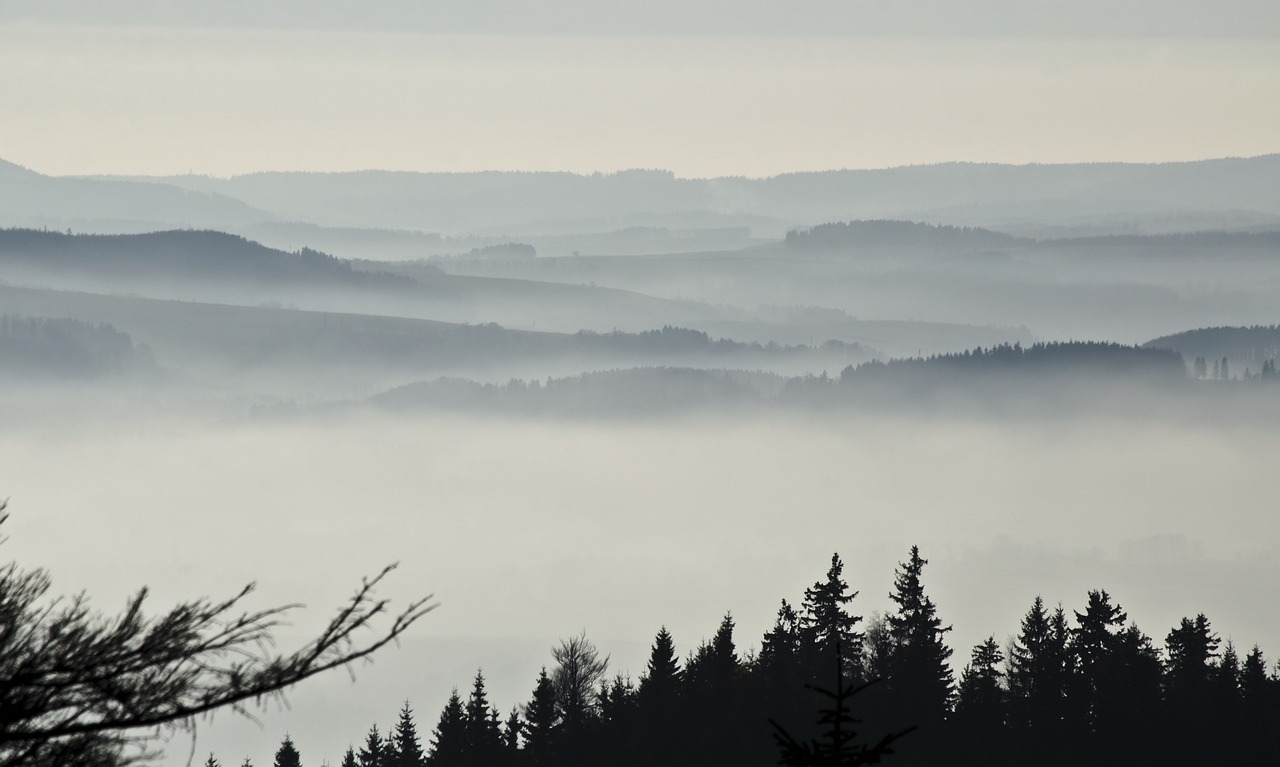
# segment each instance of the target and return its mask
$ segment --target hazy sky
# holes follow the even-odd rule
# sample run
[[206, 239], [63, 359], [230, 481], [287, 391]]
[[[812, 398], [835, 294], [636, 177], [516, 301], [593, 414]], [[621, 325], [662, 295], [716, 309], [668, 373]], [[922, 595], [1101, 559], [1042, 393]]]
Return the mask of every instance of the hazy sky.
[[0, 2], [0, 157], [47, 173], [235, 173], [266, 169], [340, 170], [372, 167], [413, 170], [670, 168], [683, 175], [770, 174], [789, 170], [886, 166], [958, 159], [1001, 162], [1148, 161], [1271, 153], [1280, 146], [1280, 4], [1259, 0], [1130, 2], [972, 2], [627, 2], [602, 0], [348, 3]]

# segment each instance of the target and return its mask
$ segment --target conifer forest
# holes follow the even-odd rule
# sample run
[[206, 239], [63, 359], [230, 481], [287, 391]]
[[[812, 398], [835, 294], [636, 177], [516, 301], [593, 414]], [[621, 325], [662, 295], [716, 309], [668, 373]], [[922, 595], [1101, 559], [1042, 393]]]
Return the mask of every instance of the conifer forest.
[[1276, 477], [1280, 404], [1280, 4], [1274, 0], [911, 0], [0, 0], [0, 767], [1135, 767], [1280, 767], [1280, 530]]

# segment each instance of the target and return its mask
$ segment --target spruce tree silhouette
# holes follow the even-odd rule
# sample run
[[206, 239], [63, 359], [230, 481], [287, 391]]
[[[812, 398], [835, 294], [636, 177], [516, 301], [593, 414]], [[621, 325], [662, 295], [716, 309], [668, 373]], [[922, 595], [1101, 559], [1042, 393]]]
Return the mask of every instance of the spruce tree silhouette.
[[851, 614], [846, 607], [858, 594], [857, 590], [850, 592], [848, 585], [842, 578], [843, 562], [837, 553], [832, 555], [830, 567], [824, 581], [819, 581], [805, 591], [801, 623], [805, 647], [812, 649], [815, 674], [824, 674], [837, 645], [844, 646], [845, 671], [857, 681], [865, 676], [860, 648], [865, 637], [854, 629], [863, 616]]
[[376, 725], [371, 726], [364, 745], [357, 756], [357, 763], [359, 767], [383, 767], [384, 755], [387, 743], [381, 736]]
[[413, 713], [407, 700], [400, 711], [400, 717], [393, 731], [388, 737], [385, 743], [385, 750], [391, 751], [388, 767], [424, 767], [426, 759], [421, 747], [421, 743], [416, 731], [416, 725], [413, 719]]
[[301, 767], [300, 755], [293, 742], [290, 736], [286, 735], [275, 756], [273, 767]]
[[557, 760], [561, 720], [556, 701], [556, 691], [554, 683], [543, 666], [540, 672], [530, 702], [524, 706], [524, 755], [529, 763], [538, 767], [554, 764]]
[[893, 754], [892, 744], [917, 728], [913, 726], [899, 732], [885, 735], [873, 744], [858, 743], [858, 727], [863, 721], [852, 715], [849, 704], [852, 698], [880, 681], [876, 680], [852, 687], [847, 684], [842, 646], [838, 641], [835, 648], [835, 690], [830, 690], [809, 685], [804, 686], [831, 701], [831, 707], [820, 710], [818, 725], [824, 729], [821, 735], [808, 741], [799, 741], [775, 721], [770, 719], [774, 732], [774, 739], [780, 751], [779, 764], [795, 767], [853, 767], [880, 763], [885, 757]]
[[432, 734], [427, 762], [432, 767], [454, 767], [465, 764], [467, 731], [466, 726], [466, 714], [458, 690], [454, 688], [441, 714], [437, 725]]

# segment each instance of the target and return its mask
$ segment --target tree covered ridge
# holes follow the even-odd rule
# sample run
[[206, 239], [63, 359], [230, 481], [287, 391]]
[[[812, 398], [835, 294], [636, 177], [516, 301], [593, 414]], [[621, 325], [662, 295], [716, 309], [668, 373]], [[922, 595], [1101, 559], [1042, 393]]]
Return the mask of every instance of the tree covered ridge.
[[806, 229], [795, 229], [787, 232], [784, 243], [787, 248], [798, 250], [824, 250], [849, 248], [898, 247], [947, 250], [956, 249], [968, 250], [1007, 247], [1032, 242], [1012, 235], [981, 228], [935, 225], [902, 220], [859, 220], [855, 221], [823, 223]]
[[415, 283], [410, 277], [354, 269], [349, 261], [306, 247], [292, 253], [275, 249], [237, 235], [211, 230], [175, 230], [136, 234], [73, 234], [31, 229], [0, 229], [0, 262], [30, 265], [48, 269], [75, 270], [107, 276], [218, 278], [232, 280], [247, 279], [272, 282], [296, 281], [348, 285], [410, 286]]
[[1212, 361], [1225, 357], [1229, 359], [1231, 365], [1245, 377], [1262, 372], [1264, 364], [1271, 363], [1270, 368], [1280, 356], [1280, 325], [1267, 325], [1203, 327], [1157, 338], [1147, 342], [1146, 347], [1173, 349], [1181, 353], [1186, 359], [1205, 358]]
[[838, 554], [796, 607], [784, 599], [758, 650], [740, 653], [732, 615], [724, 615], [714, 635], [681, 657], [670, 631], [659, 629], [640, 679], [608, 671], [608, 661], [583, 634], [563, 640], [537, 675], [529, 699], [505, 716], [488, 697], [482, 671], [476, 674], [466, 695], [454, 690], [428, 736], [420, 736], [407, 702], [385, 737], [373, 726], [359, 751], [348, 749], [342, 767], [522, 767], [526, 765], [712, 765], [830, 764], [973, 764], [978, 765], [1275, 764], [1280, 757], [1280, 665], [1270, 664], [1256, 645], [1244, 653], [1217, 635], [1204, 614], [1184, 618], [1164, 636], [1163, 647], [1139, 629], [1107, 590], [1091, 590], [1081, 611], [1052, 607], [1037, 596], [1005, 644], [991, 636], [973, 648], [957, 680], [952, 671], [946, 626], [925, 587], [926, 560], [915, 546], [895, 573], [890, 596], [895, 608], [883, 615], [860, 616]]
[[[744, 403], [810, 406], [854, 405], [898, 401], [914, 405], [922, 394], [951, 390], [998, 403], [1013, 390], [1053, 406], [1064, 393], [1046, 383], [1130, 381], [1144, 391], [1149, 385], [1186, 382], [1189, 376], [1181, 355], [1174, 351], [1104, 342], [1053, 342], [1028, 345], [1006, 344], [955, 353], [848, 364], [837, 378], [822, 374], [789, 377], [761, 371], [664, 366], [604, 370], [542, 381], [514, 379], [503, 385], [453, 377], [411, 383], [374, 396], [371, 403], [386, 408], [456, 407], [532, 413], [572, 414], [678, 412], [699, 407], [730, 407]], [[674, 328], [642, 334], [616, 334], [637, 345], [659, 342], [733, 344], [723, 341], [711, 342], [700, 332]], [[778, 347], [779, 354], [802, 354], [808, 347]], [[824, 346], [809, 351], [827, 351], [837, 357], [848, 349]]]
[[67, 318], [40, 318], [5, 314], [0, 316], [0, 376], [42, 374], [86, 377], [153, 368], [154, 362], [150, 349], [144, 345], [135, 346], [130, 336], [107, 324], [94, 324]]
[[982, 371], [1003, 373], [1014, 372], [1027, 372], [1135, 374], [1150, 374], [1163, 377], [1182, 378], [1186, 376], [1185, 364], [1179, 352], [1156, 346], [1129, 346], [1113, 342], [1093, 341], [1069, 341], [1065, 342], [1039, 342], [1024, 347], [1020, 343], [995, 345], [991, 347], [920, 357], [891, 359], [887, 361], [875, 360], [846, 368], [841, 375], [842, 382], [854, 382], [860, 378], [881, 375], [944, 370], [950, 372]]

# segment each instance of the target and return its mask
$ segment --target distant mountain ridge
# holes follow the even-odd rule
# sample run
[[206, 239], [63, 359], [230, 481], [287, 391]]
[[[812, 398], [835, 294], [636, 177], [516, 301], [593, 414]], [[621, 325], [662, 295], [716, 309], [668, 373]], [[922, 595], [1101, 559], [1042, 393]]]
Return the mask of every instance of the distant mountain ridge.
[[0, 159], [0, 226], [68, 228], [84, 231], [116, 232], [183, 227], [227, 229], [272, 220], [275, 216], [226, 195], [181, 188], [173, 185], [108, 178], [55, 177], [46, 175]]
[[74, 270], [116, 279], [176, 277], [194, 279], [252, 280], [258, 282], [312, 282], [354, 285], [380, 284], [385, 285], [412, 284], [413, 280], [405, 276], [354, 270], [348, 262], [314, 250], [304, 249], [291, 253], [269, 248], [239, 236], [216, 231], [166, 231], [141, 234], [102, 235], [72, 234], [25, 229], [1, 229], [0, 234], [0, 265], [25, 265], [32, 268], [65, 272]]
[[[792, 173], [766, 178], [682, 178], [663, 170], [634, 170], [615, 173], [521, 172], [424, 173], [384, 171], [360, 171], [329, 173], [265, 172], [220, 179], [203, 176], [68, 178], [37, 177], [40, 183], [78, 190], [77, 184], [120, 184], [118, 206], [128, 207], [133, 218], [143, 217], [138, 205], [124, 206], [129, 196], [150, 185], [168, 190], [160, 194], [172, 205], [203, 203], [207, 218], [229, 199], [240, 206], [216, 211], [245, 225], [269, 219], [318, 223], [328, 226], [437, 231], [453, 234], [482, 231], [493, 234], [543, 221], [576, 221], [579, 231], [621, 229], [641, 215], [654, 225], [696, 213], [716, 216], [720, 226], [732, 225], [734, 218], [775, 219], [788, 228], [849, 219], [904, 219], [1000, 229], [1004, 222], [1032, 221], [1060, 225], [1120, 217], [1239, 212], [1264, 219], [1280, 216], [1280, 153], [1262, 156], [1153, 164], [1102, 163], [1046, 165], [1010, 165], [961, 162], [871, 170], [840, 170]], [[71, 216], [47, 196], [41, 211], [24, 201], [26, 215]], [[92, 218], [129, 218], [121, 210], [96, 210]], [[204, 196], [172, 199], [175, 188]], [[0, 203], [4, 189], [18, 184], [0, 179]], [[83, 204], [78, 216], [90, 218]]]
[[828, 223], [788, 232], [784, 241], [787, 248], [799, 251], [812, 251], [851, 248], [898, 248], [902, 247], [932, 249], [989, 249], [1030, 244], [1029, 240], [981, 228], [938, 226], [906, 221], [872, 220]]
[[1147, 342], [1144, 347], [1155, 349], [1169, 349], [1179, 352], [1189, 361], [1203, 357], [1210, 366], [1222, 358], [1227, 358], [1233, 368], [1241, 374], [1260, 372], [1264, 363], [1274, 363], [1280, 356], [1280, 325], [1267, 325], [1204, 327], [1160, 337]]

